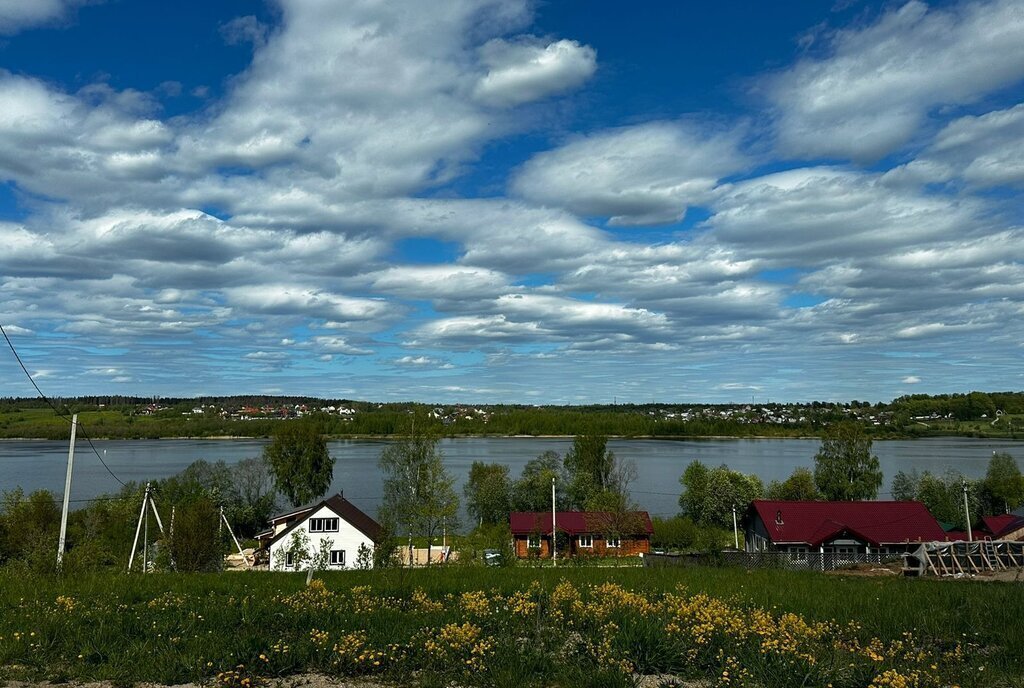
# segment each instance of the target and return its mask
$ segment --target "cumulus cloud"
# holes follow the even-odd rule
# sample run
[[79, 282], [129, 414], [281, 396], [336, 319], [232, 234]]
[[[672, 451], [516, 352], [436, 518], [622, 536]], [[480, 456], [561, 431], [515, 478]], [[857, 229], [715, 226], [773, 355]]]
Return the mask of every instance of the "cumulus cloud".
[[880, 176], [832, 167], [818, 167], [791, 170], [732, 184], [713, 204], [716, 213], [706, 222], [718, 240], [746, 248], [748, 257], [758, 257], [764, 260], [781, 260], [806, 266], [854, 256], [881, 255], [904, 248], [964, 236], [972, 227], [979, 231], [983, 228], [976, 202], [927, 194], [919, 191], [888, 187]]
[[917, 384], [922, 381], [920, 377], [912, 375], [909, 375], [902, 378], [901, 382], [905, 384]]
[[329, 354], [341, 354], [354, 356], [359, 355], [367, 355], [374, 352], [369, 349], [359, 347], [352, 344], [344, 337], [328, 336], [320, 336], [313, 339], [315, 346], [320, 350]]
[[790, 69], [778, 74], [767, 86], [767, 96], [775, 108], [778, 145], [789, 154], [812, 157], [835, 156], [863, 161], [875, 160], [912, 139], [931, 110], [941, 105], [971, 103], [988, 93], [1024, 78], [1024, 10], [1016, 0], [992, 0], [985, 2], [962, 2], [946, 8], [932, 8], [916, 0], [886, 12], [868, 26], [838, 30], [824, 37], [828, 47], [824, 55], [804, 58]]
[[1024, 103], [1011, 108], [990, 112], [983, 115], [962, 117], [947, 124], [937, 135], [934, 141], [919, 158], [906, 166], [912, 173], [923, 169], [920, 181], [929, 182], [935, 181], [942, 182], [958, 177], [971, 187], [1021, 186], [1024, 182]]
[[544, 45], [530, 37], [511, 42], [501, 39], [494, 39], [483, 46], [481, 50], [482, 59], [489, 71], [478, 83], [475, 89], [475, 97], [485, 104], [502, 107], [512, 106], [536, 100], [577, 87], [590, 78], [596, 70], [596, 50], [572, 40], [561, 40]]
[[440, 359], [422, 355], [418, 356], [406, 355], [394, 360], [393, 363], [398, 366], [416, 368], [449, 369], [453, 369], [454, 365]]
[[737, 134], [704, 131], [696, 124], [681, 122], [655, 122], [647, 124], [601, 132], [577, 139], [557, 149], [539, 154], [526, 163], [513, 181], [512, 190], [532, 202], [565, 208], [579, 215], [609, 217], [611, 225], [643, 225], [671, 223], [683, 219], [687, 206], [704, 204], [720, 178], [741, 168], [744, 164]]

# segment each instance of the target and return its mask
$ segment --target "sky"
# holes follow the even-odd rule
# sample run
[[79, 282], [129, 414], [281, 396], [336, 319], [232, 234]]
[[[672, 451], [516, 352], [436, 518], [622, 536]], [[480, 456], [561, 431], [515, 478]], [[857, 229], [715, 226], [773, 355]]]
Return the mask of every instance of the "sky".
[[[154, 3], [120, 0], [0, 0], [0, 322], [41, 388], [50, 396], [287, 394], [388, 401], [549, 404], [886, 400], [905, 394], [1024, 389], [1024, 6], [1020, 1], [721, 3], [496, 0], [384, 1], [291, 0]], [[0, 355], [0, 397], [35, 394], [9, 351]]]

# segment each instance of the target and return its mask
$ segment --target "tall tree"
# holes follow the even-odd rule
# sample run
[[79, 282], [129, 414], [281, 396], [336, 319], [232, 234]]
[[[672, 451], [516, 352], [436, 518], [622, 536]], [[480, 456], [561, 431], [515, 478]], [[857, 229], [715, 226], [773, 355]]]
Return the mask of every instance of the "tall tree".
[[548, 450], [528, 462], [524, 467], [520, 477], [512, 485], [512, 511], [546, 511], [551, 509], [551, 494], [552, 478], [556, 483], [556, 508], [560, 510], [568, 510], [569, 504], [565, 488], [567, 480], [562, 470], [562, 461], [558, 453]]
[[1016, 461], [1010, 454], [1003, 452], [994, 453], [989, 462], [983, 486], [989, 502], [989, 510], [993, 513], [1007, 513], [1024, 503], [1024, 478]]
[[491, 525], [508, 521], [511, 503], [511, 484], [508, 466], [496, 463], [486, 463], [474, 460], [464, 489], [467, 513], [481, 525]]
[[315, 425], [308, 422], [284, 421], [274, 435], [271, 443], [264, 448], [263, 455], [272, 471], [276, 488], [293, 506], [298, 506], [323, 496], [330, 487], [333, 475], [334, 459], [329, 455], [325, 441]]
[[878, 458], [871, 453], [872, 440], [856, 422], [839, 422], [829, 426], [824, 433], [820, 448], [814, 458], [815, 463], [814, 476], [816, 486], [827, 500], [842, 501], [868, 500], [876, 497], [883, 478]]
[[572, 447], [565, 457], [563, 463], [569, 481], [568, 490], [572, 506], [577, 509], [594, 510], [600, 505], [622, 501], [628, 502], [628, 485], [636, 476], [636, 469], [632, 462], [620, 460], [607, 446], [607, 436], [593, 434], [576, 435]]
[[966, 479], [959, 471], [949, 470], [941, 475], [934, 475], [928, 470], [919, 473], [915, 470], [908, 473], [901, 471], [894, 476], [892, 489], [893, 497], [899, 500], [913, 500], [922, 502], [936, 519], [959, 529], [966, 529], [967, 523], [963, 499], [963, 489], [966, 484], [968, 492], [968, 500], [972, 517], [976, 517], [982, 513], [981, 486], [979, 482]]
[[688, 516], [695, 522], [699, 523], [704, 521], [703, 511], [707, 488], [709, 470], [705, 464], [698, 460], [694, 460], [687, 466], [679, 480], [683, 488], [679, 498], [679, 504], [683, 513]]
[[769, 486], [767, 492], [768, 498], [774, 500], [797, 501], [813, 501], [821, 499], [821, 495], [815, 485], [813, 473], [809, 469], [802, 467], [797, 467], [793, 472], [784, 482], [772, 481]]
[[732, 528], [732, 510], [734, 506], [741, 512], [752, 500], [761, 498], [764, 493], [764, 486], [759, 477], [732, 470], [725, 464], [710, 470], [698, 460], [690, 463], [679, 480], [685, 489], [680, 497], [680, 505], [686, 515], [701, 525], [712, 525], [724, 528]]
[[443, 465], [443, 456], [437, 446], [437, 439], [432, 436], [414, 432], [387, 447], [380, 453], [379, 466], [384, 474], [383, 499], [379, 514], [386, 528], [393, 533], [405, 530], [410, 543], [413, 536], [422, 535], [428, 537], [428, 562], [432, 538], [446, 525], [456, 528], [459, 503], [453, 486], [454, 482]]

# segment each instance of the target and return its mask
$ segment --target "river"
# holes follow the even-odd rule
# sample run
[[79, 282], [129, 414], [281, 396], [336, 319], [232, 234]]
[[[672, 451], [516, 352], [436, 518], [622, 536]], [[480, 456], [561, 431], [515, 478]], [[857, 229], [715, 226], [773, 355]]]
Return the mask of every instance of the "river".
[[[766, 482], [786, 478], [797, 466], [813, 467], [813, 457], [819, 446], [818, 440], [781, 439], [634, 440], [610, 439], [609, 446], [619, 457], [635, 461], [639, 477], [630, 487], [634, 500], [653, 515], [673, 516], [678, 510], [679, 478], [688, 463], [696, 458], [711, 466], [723, 463], [736, 470], [757, 474]], [[261, 454], [264, 440], [172, 440], [98, 440], [93, 443], [113, 473], [123, 480], [144, 481], [172, 476], [197, 459], [232, 463]], [[916, 440], [876, 441], [873, 446], [885, 476], [880, 498], [887, 499], [892, 477], [898, 470], [928, 470], [938, 473], [955, 468], [969, 477], [982, 477], [993, 451], [1005, 451], [1024, 462], [1024, 444], [1010, 441], [961, 438], [931, 438]], [[498, 462], [508, 465], [514, 479], [529, 460], [548, 449], [564, 454], [573, 441], [568, 438], [471, 438], [444, 439], [440, 443], [447, 467], [455, 479], [459, 495], [473, 461]], [[0, 440], [0, 492], [20, 486], [27, 492], [42, 489], [63, 493], [68, 443], [36, 440]], [[331, 493], [343, 490], [346, 497], [374, 516], [381, 494], [382, 477], [376, 465], [384, 440], [338, 440], [327, 443], [331, 454], [336, 460]], [[117, 491], [119, 487], [85, 442], [77, 444], [72, 494], [75, 505], [84, 505], [81, 501]]]

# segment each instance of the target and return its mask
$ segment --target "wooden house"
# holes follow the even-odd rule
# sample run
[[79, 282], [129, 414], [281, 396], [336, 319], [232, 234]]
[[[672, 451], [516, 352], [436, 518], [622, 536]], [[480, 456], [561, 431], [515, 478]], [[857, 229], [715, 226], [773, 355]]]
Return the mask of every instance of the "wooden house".
[[[650, 539], [654, 529], [647, 511], [623, 512], [556, 512], [555, 519], [558, 535], [558, 556], [631, 556], [650, 552]], [[551, 558], [552, 512], [515, 512], [510, 515], [510, 528], [513, 536], [515, 553], [518, 558], [538, 557]]]

